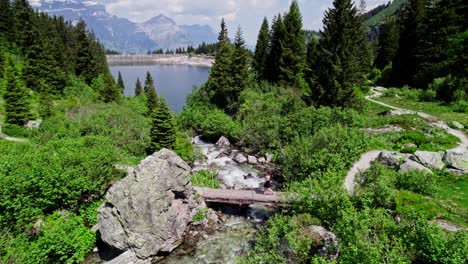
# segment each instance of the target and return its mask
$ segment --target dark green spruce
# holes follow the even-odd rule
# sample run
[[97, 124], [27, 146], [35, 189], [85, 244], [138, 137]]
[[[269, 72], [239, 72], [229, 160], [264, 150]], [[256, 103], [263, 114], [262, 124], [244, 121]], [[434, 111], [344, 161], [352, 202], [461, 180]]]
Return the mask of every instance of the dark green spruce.
[[283, 44], [286, 34], [286, 29], [282, 18], [280, 13], [273, 20], [272, 24], [271, 35], [271, 47], [269, 55], [267, 60], [268, 62], [268, 75], [267, 79], [269, 82], [276, 83], [283, 81], [281, 71], [281, 69], [286, 67], [286, 66], [283, 60], [284, 47]]
[[342, 107], [353, 106], [356, 102], [354, 90], [355, 86], [363, 83], [370, 64], [370, 58], [363, 58], [363, 55], [370, 53], [363, 51], [367, 46], [367, 41], [363, 27], [361, 17], [356, 8], [350, 0], [335, 0], [332, 8], [326, 11], [323, 21], [324, 27], [314, 58], [309, 60], [312, 64], [308, 66], [310, 70], [306, 79], [311, 90], [309, 96], [311, 102], [318, 106], [340, 106]]
[[152, 113], [151, 118], [152, 125], [150, 135], [150, 140], [149, 153], [151, 154], [160, 150], [163, 148], [174, 149], [175, 145], [176, 133], [176, 125], [172, 114], [167, 103], [164, 98], [159, 98], [158, 102], [156, 107]]
[[268, 65], [267, 63], [268, 55], [270, 51], [270, 37], [269, 26], [267, 18], [265, 17], [258, 35], [255, 51], [253, 59], [253, 67], [256, 73], [257, 80], [266, 80], [267, 76]]
[[303, 29], [302, 18], [297, 0], [293, 0], [291, 4], [289, 12], [284, 17], [284, 25], [285, 33], [284, 38], [280, 38], [280, 42], [283, 49], [282, 55], [280, 61], [280, 72], [281, 76], [280, 78], [286, 85], [293, 86], [301, 86], [304, 70], [306, 66], [306, 42], [305, 33]]
[[231, 68], [232, 84], [226, 91], [226, 93], [228, 100], [227, 112], [231, 114], [236, 114], [238, 107], [238, 102], [240, 94], [247, 84], [249, 77], [249, 55], [243, 35], [241, 28], [239, 27], [236, 33], [235, 37]]
[[144, 93], [146, 94], [153, 88], [154, 90], [154, 81], [149, 71], [147, 71], [144, 85]]
[[30, 115], [28, 92], [24, 85], [20, 82], [17, 68], [11, 57], [7, 57], [5, 65], [4, 75], [5, 91], [4, 97], [5, 103], [6, 122], [8, 123], [22, 126], [28, 119]]
[[398, 49], [398, 45], [399, 33], [398, 24], [394, 18], [388, 18], [380, 27], [380, 33], [378, 41], [378, 52], [377, 56], [375, 60], [375, 65], [378, 69], [382, 70], [384, 68], [392, 62]]
[[138, 96], [142, 94], [143, 93], [142, 84], [141, 86], [141, 82], [138, 77], [135, 85], [135, 96]]
[[228, 33], [226, 25], [223, 18], [221, 24], [221, 29], [218, 38], [218, 50], [216, 54], [215, 62], [212, 67], [210, 72], [208, 81], [205, 85], [205, 90], [208, 97], [213, 104], [222, 109], [226, 109], [228, 102], [226, 91], [232, 87], [233, 83], [233, 78], [231, 74], [231, 68], [233, 48], [228, 37]]
[[120, 71], [118, 73], [118, 79], [117, 86], [119, 90], [120, 90], [122, 94], [124, 94], [125, 88], [125, 87], [124, 83], [123, 78]]

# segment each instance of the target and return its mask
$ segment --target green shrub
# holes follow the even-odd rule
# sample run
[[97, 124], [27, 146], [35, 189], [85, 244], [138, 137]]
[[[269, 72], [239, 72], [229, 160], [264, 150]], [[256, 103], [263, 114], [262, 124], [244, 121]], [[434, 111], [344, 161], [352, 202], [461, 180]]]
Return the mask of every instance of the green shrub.
[[181, 128], [194, 130], [198, 134], [202, 134], [205, 139], [212, 141], [217, 141], [222, 135], [233, 141], [238, 139], [241, 132], [241, 125], [222, 111], [211, 106], [197, 105], [192, 107], [184, 107], [184, 110], [177, 117], [177, 122]]
[[285, 146], [280, 157], [284, 177], [288, 180], [301, 180], [305, 179], [310, 175], [319, 175], [324, 172], [331, 171], [342, 173], [367, 149], [369, 141], [364, 133], [356, 129], [346, 128], [340, 125], [336, 125], [331, 127], [325, 127], [312, 136], [295, 138], [291, 144]]
[[382, 78], [382, 72], [377, 68], [373, 68], [369, 74], [368, 73], [367, 79], [374, 83], [375, 83]]
[[468, 113], [468, 100], [460, 100], [453, 102], [451, 105], [452, 110], [455, 112], [464, 113]]
[[2, 126], [2, 132], [12, 137], [21, 137], [26, 138], [31, 136], [32, 132], [24, 127], [12, 124], [6, 124]]
[[200, 170], [192, 174], [191, 181], [194, 186], [205, 187], [217, 189], [220, 189], [221, 187], [217, 178], [217, 173], [215, 170], [209, 171], [204, 170]]
[[76, 216], [71, 213], [62, 212], [60, 213], [55, 213], [47, 218], [41, 229], [38, 239], [32, 243], [30, 255], [27, 261], [29, 263], [82, 263], [95, 244], [96, 239], [95, 234], [84, 226], [82, 218]]
[[369, 170], [365, 171], [356, 181], [358, 185], [355, 190], [355, 196], [360, 204], [360, 206], [374, 207], [375, 208], [381, 207], [390, 209], [394, 207], [395, 201], [395, 194], [393, 190], [395, 183], [395, 178], [398, 173], [385, 167], [385, 166], [379, 163], [374, 163]]
[[206, 207], [202, 209], [197, 211], [198, 212], [194, 215], [193, 220], [195, 222], [201, 222], [205, 220], [207, 216], [208, 208]]
[[399, 191], [395, 197], [396, 207], [395, 212], [399, 214], [406, 215], [416, 212], [425, 218], [425, 219], [430, 220], [442, 213], [441, 208], [429, 198], [421, 196], [421, 195], [414, 193], [410, 191], [403, 190]]
[[404, 174], [397, 174], [395, 185], [396, 188], [404, 190], [412, 191], [416, 193], [424, 194], [428, 195], [433, 193], [435, 186], [436, 179], [434, 175], [427, 172], [414, 170]]
[[174, 150], [177, 155], [181, 157], [184, 161], [189, 162], [193, 162], [195, 159], [195, 154], [194, 149], [192, 144], [187, 138], [183, 137], [177, 137], [175, 143], [175, 148]]
[[81, 205], [79, 211], [80, 215], [83, 219], [85, 224], [89, 227], [92, 227], [98, 223], [98, 209], [105, 201], [104, 199], [100, 199], [89, 203], [88, 203]]

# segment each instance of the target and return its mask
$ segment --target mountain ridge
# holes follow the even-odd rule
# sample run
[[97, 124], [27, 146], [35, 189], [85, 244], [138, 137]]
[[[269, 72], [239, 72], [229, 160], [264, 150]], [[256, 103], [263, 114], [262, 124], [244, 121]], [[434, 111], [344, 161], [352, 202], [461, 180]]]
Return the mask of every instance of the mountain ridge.
[[195, 46], [201, 44], [202, 42], [211, 43], [216, 41], [217, 36], [213, 29], [207, 25], [179, 25], [172, 19], [162, 14], [153, 17], [142, 23], [136, 23], [124, 18], [109, 14], [104, 5], [93, 1], [73, 0], [30, 0], [31, 6], [35, 9], [47, 13], [51, 16], [62, 16], [67, 20], [73, 23], [77, 23], [80, 19], [84, 19], [89, 29], [93, 31], [106, 49], [115, 50], [125, 54], [139, 54], [158, 49], [174, 49], [178, 47], [186, 46], [190, 45]]

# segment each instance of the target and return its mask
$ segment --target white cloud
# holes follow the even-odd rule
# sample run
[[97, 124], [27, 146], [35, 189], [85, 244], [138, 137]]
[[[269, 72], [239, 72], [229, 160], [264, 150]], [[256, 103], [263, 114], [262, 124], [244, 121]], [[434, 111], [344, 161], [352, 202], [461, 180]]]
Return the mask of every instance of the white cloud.
[[[232, 36], [239, 24], [243, 29], [247, 42], [252, 44], [256, 41], [256, 37], [264, 16], [266, 16], [271, 22], [271, 18], [278, 13], [282, 14], [288, 10], [291, 0], [156, 0], [140, 0], [136, 1], [130, 0], [105, 0], [99, 1], [105, 4], [109, 13], [124, 17], [136, 22], [143, 22], [161, 13], [173, 19], [179, 24], [208, 24], [218, 31], [220, 20], [224, 17]], [[303, 17], [304, 28], [319, 30], [322, 26], [322, 19], [324, 11], [332, 5], [332, 0], [299, 0], [299, 3]], [[388, 2], [388, 0], [368, 0], [367, 7], [370, 9], [380, 4]]]

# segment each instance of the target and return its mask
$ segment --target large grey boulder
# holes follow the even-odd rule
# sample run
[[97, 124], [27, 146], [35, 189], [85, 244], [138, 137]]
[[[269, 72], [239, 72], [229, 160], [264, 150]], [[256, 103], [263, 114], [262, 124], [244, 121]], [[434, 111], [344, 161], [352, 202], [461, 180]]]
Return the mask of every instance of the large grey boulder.
[[335, 234], [327, 230], [323, 227], [319, 226], [309, 226], [301, 228], [301, 234], [308, 238], [312, 241], [312, 249], [311, 255], [317, 254], [319, 256], [333, 261], [337, 259], [339, 255], [338, 240]]
[[143, 260], [137, 257], [135, 253], [131, 251], [126, 251], [117, 257], [113, 259], [110, 261], [106, 262], [106, 264], [150, 264], [153, 262], [150, 260]]
[[406, 173], [413, 171], [421, 171], [426, 173], [433, 174], [433, 172], [429, 169], [419, 163], [408, 158], [408, 159], [405, 160], [404, 164], [401, 165], [399, 171], [399, 173], [403, 174]]
[[188, 225], [192, 220], [198, 209], [205, 205], [199, 203], [195, 197], [195, 192], [190, 182], [190, 175], [191, 169], [183, 160], [170, 150], [164, 149], [144, 159], [126, 178], [113, 185], [106, 194], [106, 203], [98, 209], [99, 230], [103, 241], [113, 247], [123, 251], [132, 251], [139, 259], [147, 259], [162, 253], [170, 252], [180, 245], [182, 237]]
[[244, 164], [248, 162], [248, 160], [244, 155], [239, 153], [240, 154], [237, 154], [234, 158], [235, 161], [240, 164]]
[[230, 147], [231, 145], [230, 141], [225, 137], [223, 136], [217, 141], [216, 145], [220, 147]]
[[445, 165], [443, 161], [443, 152], [437, 152], [419, 151], [415, 151], [415, 156], [420, 163], [425, 166], [431, 168], [439, 170], [442, 170], [445, 166]]
[[248, 156], [247, 158], [248, 160], [248, 164], [254, 165], [258, 164], [258, 161], [256, 157], [254, 156]]
[[39, 128], [42, 123], [42, 120], [29, 120], [25, 125], [25, 127], [29, 130], [31, 130]]
[[468, 172], [468, 150], [449, 150], [444, 153], [443, 161], [446, 163], [447, 167], [452, 168], [466, 172]]
[[378, 159], [380, 161], [385, 165], [391, 168], [397, 168], [403, 162], [401, 161], [405, 159], [410, 155], [394, 152], [386, 151], [382, 151], [379, 156]]

